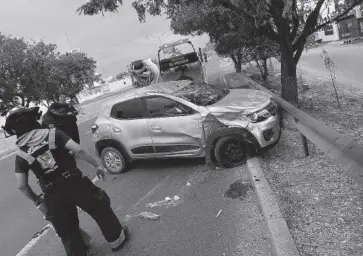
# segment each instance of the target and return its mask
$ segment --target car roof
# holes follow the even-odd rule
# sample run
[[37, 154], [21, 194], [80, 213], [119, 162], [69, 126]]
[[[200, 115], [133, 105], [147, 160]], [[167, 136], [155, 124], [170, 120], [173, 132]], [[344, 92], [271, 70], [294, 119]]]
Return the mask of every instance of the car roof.
[[102, 106], [103, 111], [101, 112], [110, 111], [112, 107], [114, 104], [125, 101], [130, 100], [137, 97], [146, 96], [149, 94], [153, 93], [164, 94], [170, 95], [184, 88], [192, 83], [194, 81], [188, 80], [182, 80], [178, 81], [170, 81], [158, 83], [153, 84], [145, 87], [133, 89], [128, 90], [122, 93], [120, 93], [119, 97], [118, 97], [107, 102]]
[[159, 45], [159, 50], [161, 50], [173, 47], [178, 45], [187, 43], [191, 43], [191, 41], [187, 38], [183, 38], [185, 39], [181, 39], [176, 41], [161, 45], [160, 47]]

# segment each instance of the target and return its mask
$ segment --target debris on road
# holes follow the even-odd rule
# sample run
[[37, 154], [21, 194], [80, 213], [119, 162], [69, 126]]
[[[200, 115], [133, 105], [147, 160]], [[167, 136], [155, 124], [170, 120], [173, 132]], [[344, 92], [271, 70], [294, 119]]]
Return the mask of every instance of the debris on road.
[[221, 214], [222, 210], [223, 209], [220, 209], [216, 216], [217, 217]]
[[180, 197], [176, 195], [172, 198], [168, 197], [165, 198], [165, 200], [157, 201], [159, 202], [149, 203], [148, 202], [147, 207], [151, 207], [151, 208], [155, 207], [159, 207], [163, 206], [168, 207], [172, 205], [175, 206], [179, 204], [180, 202]]
[[191, 184], [192, 183], [188, 182], [187, 181], [186, 186], [191, 186]]
[[139, 217], [146, 219], [152, 220], [156, 220], [160, 218], [160, 215], [149, 212], [141, 212], [139, 215]]

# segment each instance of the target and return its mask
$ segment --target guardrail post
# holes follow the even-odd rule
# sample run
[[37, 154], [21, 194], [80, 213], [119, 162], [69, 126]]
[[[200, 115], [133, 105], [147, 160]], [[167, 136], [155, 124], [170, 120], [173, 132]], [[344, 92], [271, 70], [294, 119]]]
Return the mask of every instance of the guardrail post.
[[309, 156], [309, 152], [307, 139], [304, 135], [300, 133], [302, 140], [304, 151], [306, 157], [307, 157]]
[[[302, 141], [304, 152], [306, 157], [310, 156], [309, 155], [309, 151], [307, 139], [302, 133], [300, 133]], [[295, 123], [297, 123], [299, 121], [295, 116], [294, 120], [295, 118]]]

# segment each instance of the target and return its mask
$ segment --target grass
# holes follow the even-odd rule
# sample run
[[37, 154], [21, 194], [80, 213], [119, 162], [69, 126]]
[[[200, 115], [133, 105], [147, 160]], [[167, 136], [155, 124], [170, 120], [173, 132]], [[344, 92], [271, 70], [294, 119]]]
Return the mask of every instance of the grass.
[[[305, 157], [299, 132], [292, 126], [285, 121], [285, 126], [279, 144], [262, 156], [265, 173], [271, 187], [277, 195], [280, 206], [299, 251], [302, 256], [357, 256], [362, 254], [363, 248], [363, 212], [362, 207], [363, 189], [349, 177], [345, 173], [341, 168], [327, 157], [313, 144], [309, 142], [310, 157]], [[341, 84], [337, 80], [337, 87], [341, 102], [342, 110], [337, 107], [333, 89], [329, 81], [324, 81], [307, 73], [299, 75], [299, 100], [301, 109], [342, 134], [354, 138], [359, 144], [363, 145], [363, 116], [362, 101], [363, 89], [354, 88]], [[269, 86], [278, 94], [280, 90], [280, 77], [276, 76], [271, 79]], [[251, 68], [248, 73], [256, 73]]]

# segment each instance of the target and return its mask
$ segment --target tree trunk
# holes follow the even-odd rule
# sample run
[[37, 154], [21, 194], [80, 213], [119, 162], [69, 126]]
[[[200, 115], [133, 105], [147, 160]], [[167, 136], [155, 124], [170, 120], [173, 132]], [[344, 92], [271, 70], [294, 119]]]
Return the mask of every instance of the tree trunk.
[[234, 64], [235, 69], [236, 73], [241, 73], [242, 69], [242, 63], [241, 58], [240, 58], [233, 54], [230, 54], [230, 58], [231, 58]]
[[237, 62], [236, 64], [235, 62], [235, 69], [236, 73], [241, 73], [242, 69], [242, 65], [241, 62]]
[[296, 65], [294, 60], [292, 51], [290, 51], [286, 49], [288, 47], [284, 47], [282, 43], [281, 46], [281, 83], [282, 87], [281, 92], [281, 97], [285, 100], [296, 106], [298, 106], [298, 99], [297, 82], [296, 69]]
[[267, 64], [267, 58], [264, 58], [263, 61], [263, 73], [262, 77], [264, 82], [266, 82], [269, 74], [269, 72]]
[[25, 98], [22, 96], [20, 96], [21, 100], [21, 105], [24, 106], [25, 106]]

